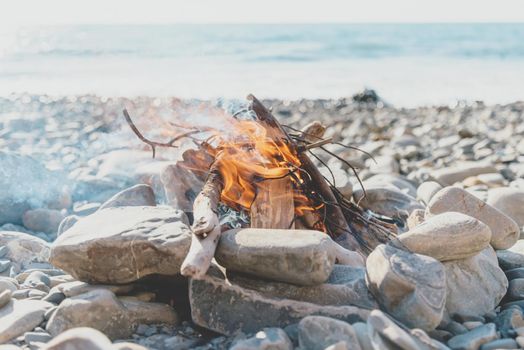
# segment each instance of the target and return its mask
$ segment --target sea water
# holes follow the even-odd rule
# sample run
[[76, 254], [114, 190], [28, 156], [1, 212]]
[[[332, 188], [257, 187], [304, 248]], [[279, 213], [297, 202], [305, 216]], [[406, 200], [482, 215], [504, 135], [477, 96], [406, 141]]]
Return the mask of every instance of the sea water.
[[483, 100], [490, 104], [524, 100], [524, 24], [238, 24], [232, 25], [208, 24], [174, 25], [94, 25], [0, 28], [0, 95], [24, 92], [56, 95], [89, 93], [110, 96], [133, 96], [140, 95], [200, 98], [241, 98], [250, 93], [263, 98], [334, 98], [350, 96], [364, 87], [373, 88], [388, 102], [398, 106], [411, 106], [425, 104], [451, 104], [459, 100]]

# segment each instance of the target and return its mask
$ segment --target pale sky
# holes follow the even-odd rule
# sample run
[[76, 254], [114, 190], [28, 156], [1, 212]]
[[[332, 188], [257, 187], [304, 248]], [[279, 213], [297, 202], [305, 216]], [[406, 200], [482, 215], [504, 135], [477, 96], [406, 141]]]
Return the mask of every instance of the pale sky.
[[214, 22], [235, 23], [300, 22], [304, 23], [317, 22], [524, 22], [524, 0], [259, 0], [255, 1], [245, 0], [97, 0], [84, 1], [72, 0], [10, 0], [2, 2], [2, 10], [0, 14], [0, 26], [10, 26], [44, 24], [99, 23], [210, 23]]

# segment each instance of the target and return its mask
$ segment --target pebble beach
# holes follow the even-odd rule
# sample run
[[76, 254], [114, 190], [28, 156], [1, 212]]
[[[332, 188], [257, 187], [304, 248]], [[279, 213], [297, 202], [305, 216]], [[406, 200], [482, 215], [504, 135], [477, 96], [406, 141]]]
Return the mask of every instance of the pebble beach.
[[[212, 267], [203, 279], [187, 279], [179, 273], [191, 241], [190, 217], [172, 201], [169, 181], [180, 181], [165, 172], [181, 157], [178, 149], [159, 149], [154, 159], [149, 148], [137, 139], [121, 115], [126, 107], [139, 128], [153, 140], [163, 139], [169, 121], [202, 124], [209, 118], [198, 106], [214, 105], [218, 102], [164, 97], [109, 98], [92, 95], [62, 96], [16, 94], [0, 97], [0, 345], [0, 349], [296, 349], [483, 349], [513, 349], [524, 348], [524, 239], [520, 240], [524, 222], [524, 102], [489, 104], [478, 101], [449, 105], [402, 108], [385, 102], [371, 89], [346, 98], [286, 100], [268, 99], [262, 101], [282, 124], [299, 129], [316, 120], [328, 127], [325, 136], [337, 141], [326, 148], [347, 161], [342, 162], [319, 150], [312, 150], [330, 169], [315, 160], [324, 177], [364, 210], [386, 219], [396, 230], [394, 239], [373, 249], [363, 262], [342, 263], [331, 254], [332, 239], [315, 231], [297, 230], [284, 242], [272, 233], [229, 233], [222, 236]], [[257, 271], [236, 262], [255, 258]], [[275, 245], [288, 253], [275, 255]]]

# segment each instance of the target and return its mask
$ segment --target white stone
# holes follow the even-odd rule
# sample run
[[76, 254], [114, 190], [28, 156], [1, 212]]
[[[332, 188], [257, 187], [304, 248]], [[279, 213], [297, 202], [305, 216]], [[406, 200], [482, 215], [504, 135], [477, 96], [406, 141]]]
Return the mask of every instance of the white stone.
[[496, 249], [506, 249], [515, 244], [520, 234], [520, 229], [515, 221], [497, 209], [486, 203], [464, 190], [457, 187], [446, 187], [433, 196], [426, 209], [426, 216], [436, 215], [447, 212], [459, 212], [475, 218], [483, 222], [490, 227], [492, 235], [491, 240], [491, 245]]

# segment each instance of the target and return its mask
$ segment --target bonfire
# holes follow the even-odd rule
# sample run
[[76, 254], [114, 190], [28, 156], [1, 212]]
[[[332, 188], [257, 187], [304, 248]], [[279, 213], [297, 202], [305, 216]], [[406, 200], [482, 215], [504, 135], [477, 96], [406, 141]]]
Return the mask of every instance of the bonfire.
[[[210, 266], [221, 232], [233, 227], [236, 220], [221, 221], [222, 206], [237, 213], [236, 217], [248, 217], [237, 226], [272, 229], [287, 229], [298, 228], [322, 231], [338, 243], [336, 254], [337, 261], [347, 263], [351, 260], [363, 258], [379, 244], [386, 242], [397, 234], [392, 220], [362, 209], [336, 189], [334, 180], [323, 176], [310, 157], [311, 156], [330, 169], [313, 150], [320, 150], [348, 165], [358, 176], [354, 167], [348, 162], [328, 150], [325, 145], [337, 142], [330, 138], [324, 138], [325, 127], [319, 122], [313, 122], [301, 130], [281, 124], [262, 103], [251, 94], [247, 98], [248, 104], [233, 113], [220, 115], [227, 127], [220, 129], [170, 123], [175, 127], [185, 131], [177, 133], [166, 143], [149, 140], [135, 125], [127, 110], [123, 110], [125, 119], [138, 138], [151, 147], [154, 158], [158, 147], [178, 147], [177, 142], [189, 138], [197, 147], [182, 153], [183, 160], [177, 163], [178, 179], [186, 177], [188, 172], [202, 180], [202, 188], [194, 200], [192, 211], [193, 222], [192, 227], [193, 237], [190, 251], [181, 268], [182, 275], [196, 277], [204, 275]], [[180, 189], [179, 196], [185, 196], [187, 189]]]

